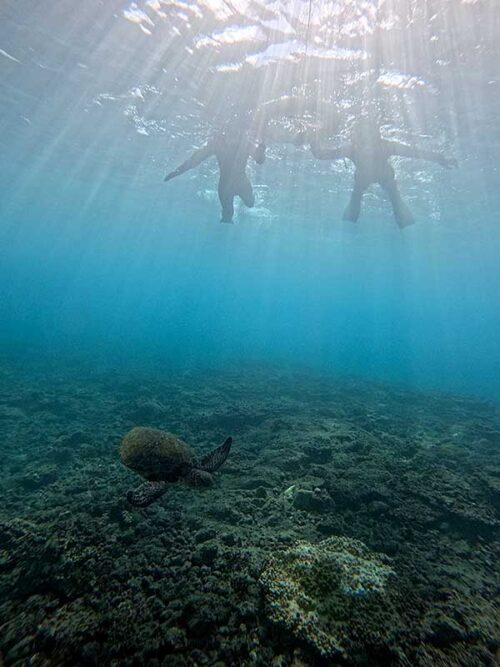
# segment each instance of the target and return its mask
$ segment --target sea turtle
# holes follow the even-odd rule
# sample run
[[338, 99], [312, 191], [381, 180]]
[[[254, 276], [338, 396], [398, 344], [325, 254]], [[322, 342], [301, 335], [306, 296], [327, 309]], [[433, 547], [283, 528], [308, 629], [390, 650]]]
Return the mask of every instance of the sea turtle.
[[133, 506], [144, 507], [152, 503], [166, 492], [169, 483], [173, 483], [181, 480], [195, 486], [209, 486], [212, 482], [212, 473], [222, 465], [228, 456], [233, 439], [229, 436], [222, 444], [199, 460], [187, 444], [170, 433], [147, 427], [135, 427], [126, 434], [122, 440], [120, 448], [121, 459], [124, 465], [141, 475], [146, 481], [135, 489], [127, 491], [127, 499]]

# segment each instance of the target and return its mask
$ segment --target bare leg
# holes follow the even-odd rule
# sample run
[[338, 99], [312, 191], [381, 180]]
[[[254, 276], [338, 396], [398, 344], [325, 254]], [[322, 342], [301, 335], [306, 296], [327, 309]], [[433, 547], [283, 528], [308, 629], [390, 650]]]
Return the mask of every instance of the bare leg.
[[362, 198], [366, 188], [360, 184], [355, 182], [353, 190], [351, 195], [350, 201], [344, 212], [343, 216], [343, 220], [349, 220], [347, 221], [357, 222], [360, 214], [361, 204]]
[[239, 186], [238, 190], [238, 194], [244, 203], [247, 207], [252, 208], [255, 204], [255, 198], [252, 186], [248, 178], [245, 176], [242, 180]]
[[218, 190], [219, 198], [222, 208], [221, 222], [226, 223], [232, 223], [234, 214], [234, 198], [235, 194], [220, 182]]
[[395, 178], [380, 181], [380, 184], [387, 194], [391, 202], [395, 218], [398, 225], [401, 228], [414, 224], [415, 221], [410, 210], [401, 197]]

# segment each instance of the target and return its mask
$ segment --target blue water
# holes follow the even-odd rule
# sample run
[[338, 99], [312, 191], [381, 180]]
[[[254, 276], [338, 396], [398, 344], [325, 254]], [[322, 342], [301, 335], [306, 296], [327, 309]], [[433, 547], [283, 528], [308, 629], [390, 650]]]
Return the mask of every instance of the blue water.
[[[162, 359], [189, 366], [276, 362], [317, 367], [332, 373], [350, 373], [401, 381], [411, 386], [500, 397], [500, 226], [498, 95], [500, 76], [491, 33], [479, 63], [473, 60], [474, 48], [485, 41], [463, 22], [459, 37], [467, 47], [464, 69], [444, 69], [438, 92], [387, 90], [388, 129], [430, 147], [439, 146], [458, 158], [460, 168], [448, 171], [419, 160], [394, 161], [401, 189], [418, 222], [402, 232], [394, 223], [388, 201], [374, 188], [365, 199], [361, 219], [356, 225], [340, 221], [351, 190], [352, 168], [316, 161], [305, 148], [271, 141], [265, 165], [249, 167], [258, 202], [252, 212], [239, 207], [234, 225], [220, 225], [214, 160], [168, 184], [161, 182], [165, 171], [176, 166], [211, 130], [210, 114], [215, 103], [206, 92], [213, 84], [233, 95], [243, 79], [203, 79], [208, 67], [195, 49], [191, 69], [161, 51], [162, 20], [141, 4], [153, 21], [149, 36], [123, 14], [127, 4], [87, 2], [80, 15], [63, 2], [58, 10], [6, 2], [0, 24], [1, 171], [0, 192], [0, 343], [5, 355], [27, 349], [41, 355], [78, 354], [97, 358]], [[411, 113], [404, 124], [399, 113], [402, 100]], [[233, 50], [226, 58], [236, 62], [241, 53]], [[186, 42], [200, 36], [186, 29]], [[427, 104], [433, 113], [422, 121]], [[280, 90], [288, 92], [285, 75]], [[471, 4], [463, 12], [480, 11]]]

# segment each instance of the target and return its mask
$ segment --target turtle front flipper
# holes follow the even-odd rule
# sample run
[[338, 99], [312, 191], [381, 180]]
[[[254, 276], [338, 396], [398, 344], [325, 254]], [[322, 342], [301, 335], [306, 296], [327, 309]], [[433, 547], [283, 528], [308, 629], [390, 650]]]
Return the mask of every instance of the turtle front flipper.
[[167, 491], [168, 485], [166, 482], [148, 481], [142, 484], [134, 490], [129, 490], [126, 495], [127, 501], [132, 505], [136, 507], [146, 507], [158, 499]]
[[208, 454], [203, 457], [200, 462], [200, 467], [202, 470], [210, 473], [215, 471], [224, 463], [228, 456], [232, 445], [232, 437], [228, 437], [224, 443]]
[[205, 470], [200, 468], [192, 468], [186, 476], [185, 480], [189, 485], [199, 487], [206, 487], [210, 486], [213, 482], [213, 478], [211, 474]]

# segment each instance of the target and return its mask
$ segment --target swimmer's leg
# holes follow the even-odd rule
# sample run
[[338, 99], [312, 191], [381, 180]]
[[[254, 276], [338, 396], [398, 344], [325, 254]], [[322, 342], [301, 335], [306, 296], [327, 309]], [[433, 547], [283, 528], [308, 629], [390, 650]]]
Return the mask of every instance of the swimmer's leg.
[[351, 195], [350, 201], [343, 214], [343, 220], [354, 222], [358, 220], [360, 213], [362, 198], [366, 188], [356, 181]]
[[254, 207], [255, 203], [255, 197], [251, 183], [247, 177], [244, 177], [240, 182], [238, 190], [238, 194], [246, 206], [250, 208]]
[[402, 228], [412, 225], [415, 221], [413, 215], [401, 196], [395, 178], [387, 179], [380, 182], [380, 184], [387, 194], [391, 202], [394, 214], [394, 216], [399, 227]]
[[222, 214], [220, 222], [227, 223], [232, 223], [234, 214], [234, 193], [228, 189], [223, 186], [219, 183], [218, 193], [220, 202], [222, 207]]

